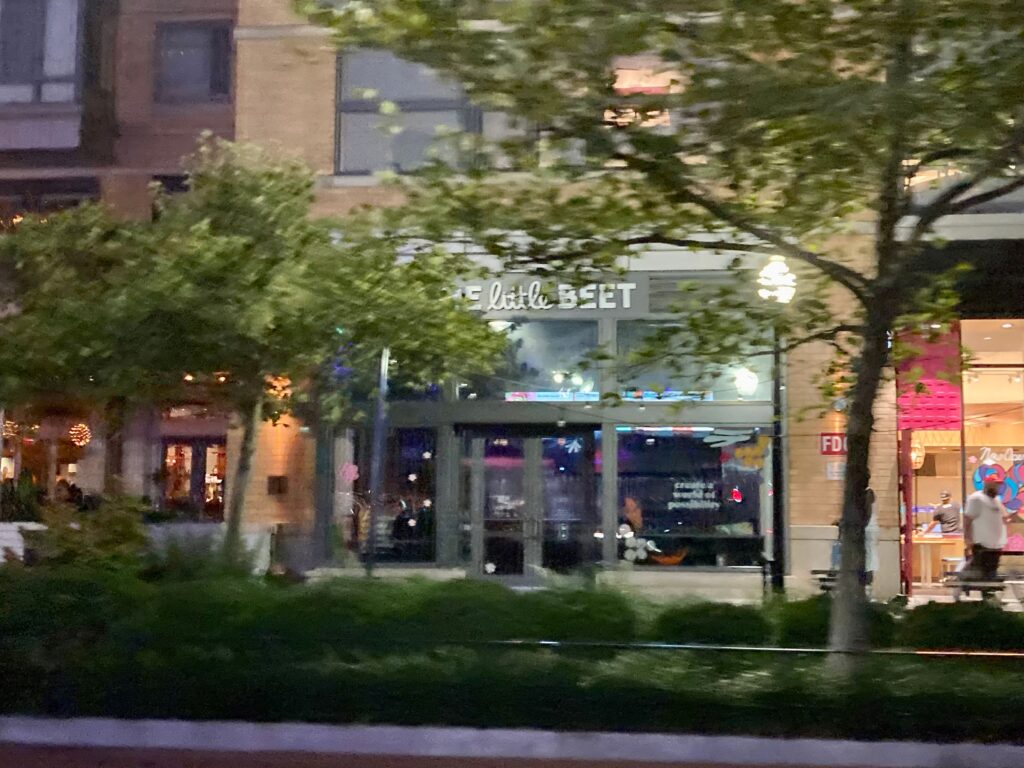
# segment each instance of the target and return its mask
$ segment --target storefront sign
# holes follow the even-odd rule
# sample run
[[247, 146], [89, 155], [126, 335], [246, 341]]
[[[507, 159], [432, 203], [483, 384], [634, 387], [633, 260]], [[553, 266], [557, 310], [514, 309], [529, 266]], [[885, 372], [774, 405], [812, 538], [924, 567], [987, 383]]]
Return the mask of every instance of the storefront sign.
[[847, 436], [843, 433], [820, 433], [820, 454], [837, 456], [840, 455], [847, 455]]
[[535, 314], [547, 318], [614, 317], [623, 318], [644, 317], [649, 311], [649, 277], [642, 274], [629, 274], [620, 278], [584, 284], [546, 281], [539, 278], [518, 275], [465, 284], [459, 291], [459, 295], [467, 299], [472, 310], [483, 312], [488, 318], [516, 317]]

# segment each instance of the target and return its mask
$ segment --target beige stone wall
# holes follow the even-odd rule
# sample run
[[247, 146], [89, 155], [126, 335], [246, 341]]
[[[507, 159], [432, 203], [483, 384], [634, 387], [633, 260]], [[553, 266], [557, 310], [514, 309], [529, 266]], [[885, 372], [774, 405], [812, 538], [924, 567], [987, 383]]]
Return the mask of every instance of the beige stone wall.
[[[246, 492], [244, 525], [263, 526], [281, 523], [295, 524], [307, 527], [312, 524], [314, 501], [315, 463], [315, 439], [311, 433], [303, 432], [299, 420], [285, 416], [277, 424], [263, 423], [257, 436], [251, 475]], [[229, 429], [227, 442], [228, 464], [226, 486], [230, 495], [236, 473], [242, 431], [236, 426]], [[287, 493], [280, 495], [269, 495], [267, 480], [271, 476], [288, 476]]]
[[301, 25], [285, 0], [240, 0], [235, 46], [236, 59], [235, 126], [237, 138], [300, 157], [316, 172], [330, 175], [334, 167], [336, 49], [326, 30]]

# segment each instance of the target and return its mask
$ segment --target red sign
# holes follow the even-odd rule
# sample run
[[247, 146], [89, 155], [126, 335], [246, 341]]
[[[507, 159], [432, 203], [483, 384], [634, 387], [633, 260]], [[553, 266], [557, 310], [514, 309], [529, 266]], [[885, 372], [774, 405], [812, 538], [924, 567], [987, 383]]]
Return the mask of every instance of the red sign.
[[820, 433], [820, 451], [821, 455], [847, 455], [847, 439], [845, 433]]

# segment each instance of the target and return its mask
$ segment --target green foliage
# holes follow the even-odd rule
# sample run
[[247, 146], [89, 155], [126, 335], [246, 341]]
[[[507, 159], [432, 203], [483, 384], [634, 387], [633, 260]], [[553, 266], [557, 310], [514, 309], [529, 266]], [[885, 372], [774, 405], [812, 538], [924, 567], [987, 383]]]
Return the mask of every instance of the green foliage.
[[[666, 731], [876, 739], [1013, 740], [1019, 728], [1016, 708], [1006, 706], [1024, 693], [1015, 665], [886, 657], [868, 659], [857, 678], [846, 685], [829, 676], [822, 656], [630, 650], [601, 653], [489, 647], [479, 641], [521, 637], [560, 637], [567, 640], [630, 639], [632, 617], [623, 597], [592, 592], [516, 593], [493, 584], [351, 580], [310, 587], [279, 587], [251, 579], [223, 578], [148, 583], [110, 571], [2, 567], [0, 571], [0, 672], [5, 682], [0, 712], [41, 715], [532, 727], [571, 730]], [[719, 610], [701, 605], [682, 607], [692, 620], [700, 610], [710, 620], [732, 615], [737, 632], [750, 632], [757, 609]], [[943, 606], [945, 618], [977, 616], [972, 606]], [[662, 626], [685, 614], [668, 606]]]
[[[818, 596], [809, 599], [779, 603], [772, 608], [778, 628], [778, 643], [785, 647], [824, 648], [828, 643], [831, 600], [828, 596]], [[895, 620], [886, 607], [876, 603], [870, 603], [867, 608], [869, 641], [871, 646], [877, 648], [891, 647], [895, 636], [896, 626]]]
[[254, 569], [254, 554], [239, 547], [229, 553], [225, 553], [221, 537], [212, 535], [181, 535], [159, 543], [151, 541], [144, 554], [139, 573], [140, 578], [150, 581], [200, 581], [230, 577], [245, 577], [251, 575]]
[[1001, 650], [1024, 651], [1024, 623], [1019, 614], [1009, 613], [996, 606], [983, 602], [967, 602], [956, 604], [944, 604], [934, 603], [922, 606], [907, 613], [899, 628], [898, 644], [914, 648], [940, 650]]
[[33, 567], [56, 567], [95, 568], [133, 572], [137, 569], [147, 545], [146, 533], [142, 523], [145, 506], [132, 499], [122, 498], [104, 501], [95, 511], [80, 512], [68, 506], [54, 504], [43, 509], [41, 521], [46, 527], [39, 531], [24, 531], [26, 546], [33, 551]]
[[757, 646], [771, 644], [774, 629], [761, 608], [710, 602], [669, 607], [659, 613], [649, 633], [651, 639], [666, 642]]
[[41, 509], [41, 499], [44, 491], [32, 481], [31, 475], [27, 472], [23, 472], [17, 484], [7, 481], [0, 484], [0, 522], [34, 522], [39, 520]]

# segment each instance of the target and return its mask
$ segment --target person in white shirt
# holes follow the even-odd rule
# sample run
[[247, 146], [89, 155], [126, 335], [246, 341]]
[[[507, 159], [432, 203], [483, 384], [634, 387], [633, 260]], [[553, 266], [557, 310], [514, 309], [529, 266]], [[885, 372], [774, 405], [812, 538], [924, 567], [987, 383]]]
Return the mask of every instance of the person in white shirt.
[[1001, 482], [987, 478], [981, 491], [977, 491], [969, 496], [964, 512], [965, 540], [970, 566], [984, 580], [995, 580], [1001, 555], [1007, 543], [1007, 522], [1011, 516], [1007, 512], [999, 497]]

